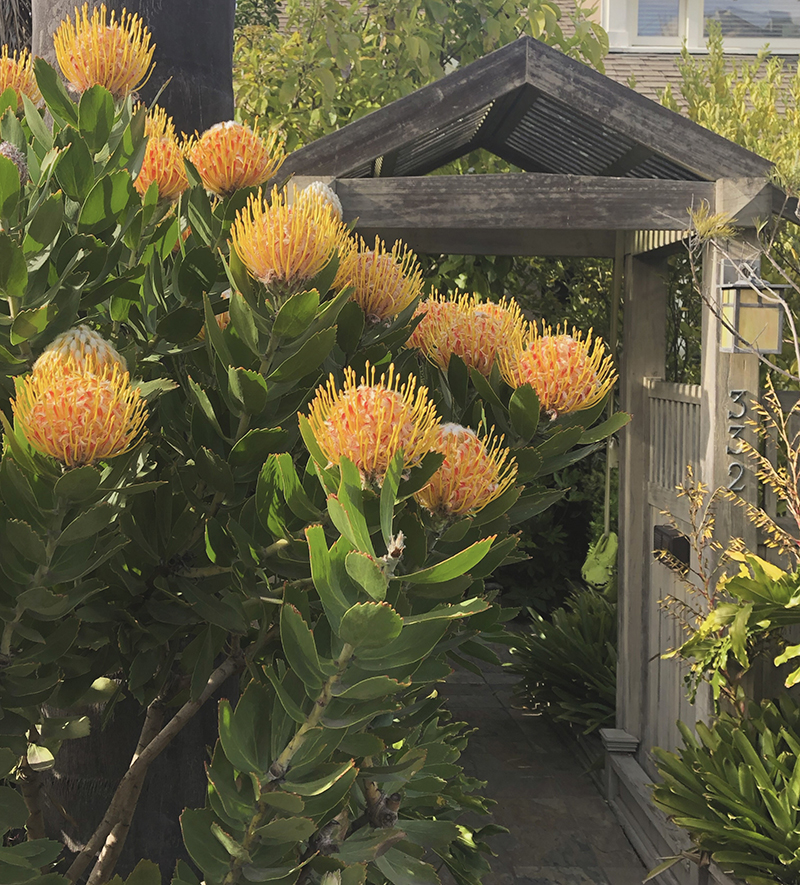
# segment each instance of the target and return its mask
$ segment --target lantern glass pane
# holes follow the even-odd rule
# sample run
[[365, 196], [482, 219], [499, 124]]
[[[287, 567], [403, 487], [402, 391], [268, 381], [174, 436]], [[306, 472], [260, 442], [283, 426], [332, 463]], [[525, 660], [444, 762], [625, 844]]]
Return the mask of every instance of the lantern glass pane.
[[739, 298], [740, 304], [757, 304], [761, 303], [760, 293], [756, 290], [747, 286], [745, 286], [739, 290]]
[[738, 330], [741, 337], [758, 350], [762, 352], [778, 352], [781, 348], [781, 312], [779, 308], [740, 305]]
[[720, 335], [720, 349], [724, 351], [733, 352], [735, 343], [733, 333], [726, 327], [725, 323], [729, 326], [735, 328], [735, 305], [731, 304], [723, 304], [721, 308], [721, 313], [722, 317], [725, 322], [721, 324]]

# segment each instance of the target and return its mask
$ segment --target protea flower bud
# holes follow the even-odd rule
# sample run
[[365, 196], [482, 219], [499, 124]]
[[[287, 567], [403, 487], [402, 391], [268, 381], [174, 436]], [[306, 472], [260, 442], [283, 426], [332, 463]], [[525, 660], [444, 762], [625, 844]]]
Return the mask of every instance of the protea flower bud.
[[420, 304], [415, 315], [424, 317], [408, 340], [408, 346], [417, 348], [429, 359], [443, 370], [447, 370], [451, 356], [456, 355], [468, 366], [486, 376], [490, 374], [500, 349], [508, 346], [509, 342], [527, 330], [527, 324], [517, 304], [511, 300], [498, 303], [481, 301], [477, 295], [460, 294], [451, 299], [437, 293]]
[[318, 444], [332, 465], [345, 456], [358, 466], [365, 484], [381, 483], [388, 467], [395, 455], [402, 449], [406, 469], [415, 466], [433, 446], [436, 438], [437, 418], [434, 404], [428, 399], [426, 387], [416, 388], [416, 379], [411, 375], [401, 384], [391, 363], [387, 374], [382, 374], [376, 384], [375, 368], [368, 365], [361, 383], [357, 385], [355, 372], [349, 368], [345, 369], [345, 381], [342, 389], [338, 390], [332, 375], [325, 386], [319, 388], [309, 408], [308, 419]]
[[152, 60], [154, 51], [150, 33], [138, 15], [123, 11], [118, 22], [114, 10], [109, 19], [105, 4], [93, 10], [90, 17], [88, 3], [84, 3], [81, 11], [75, 10], [75, 23], [69, 16], [59, 27], [54, 36], [56, 58], [65, 78], [74, 90], [81, 93], [95, 84], [104, 87], [117, 99], [124, 98], [141, 87], [148, 79], [153, 67]]
[[445, 456], [443, 464], [425, 487], [415, 494], [415, 498], [434, 515], [447, 519], [476, 513], [500, 496], [513, 482], [517, 472], [516, 462], [509, 462], [509, 450], [501, 446], [501, 441], [490, 435], [484, 439], [471, 429], [454, 423], [439, 425], [433, 450]]
[[343, 249], [334, 287], [352, 286], [354, 290], [351, 297], [363, 309], [368, 321], [374, 323], [393, 318], [421, 295], [423, 286], [422, 274], [416, 256], [406, 246], [396, 242], [389, 253], [380, 238], [376, 237], [374, 249], [368, 249], [362, 239], [348, 240]]
[[93, 359], [87, 358], [86, 363], [87, 370], [81, 373], [70, 371], [68, 365], [55, 362], [48, 363], [23, 379], [16, 379], [16, 398], [11, 401], [15, 419], [33, 448], [60, 461], [70, 468], [118, 456], [129, 450], [140, 438], [147, 416], [147, 410], [139, 392], [130, 385], [129, 375], [116, 365], [109, 371], [94, 373]]
[[293, 205], [297, 205], [297, 203], [307, 199], [321, 199], [338, 221], [341, 221], [343, 217], [343, 209], [342, 204], [338, 196], [330, 186], [321, 181], [314, 181], [296, 195]]
[[30, 55], [26, 49], [9, 55], [8, 46], [3, 45], [0, 49], [0, 94], [11, 87], [17, 94], [17, 111], [21, 111], [23, 107], [23, 95], [27, 96], [36, 106], [41, 102], [42, 98], [36, 82], [32, 67]]
[[89, 371], [102, 374], [113, 371], [116, 367], [120, 372], [125, 372], [127, 367], [125, 361], [115, 348], [99, 334], [86, 325], [82, 324], [57, 336], [43, 352], [33, 365], [33, 373], [55, 371], [81, 373]]
[[611, 355], [606, 354], [603, 342], [598, 338], [593, 339], [591, 330], [585, 340], [579, 331], [573, 329], [572, 335], [563, 334], [559, 326], [554, 336], [550, 327], [543, 325], [540, 333], [538, 325], [534, 324], [532, 335], [526, 340], [520, 336], [511, 348], [500, 353], [501, 373], [508, 384], [515, 388], [528, 382], [537, 393], [542, 409], [553, 417], [589, 408], [602, 400], [617, 379]]
[[29, 178], [29, 173], [25, 155], [14, 145], [9, 142], [3, 141], [0, 144], [0, 155], [8, 159], [16, 165], [19, 175], [21, 184], [25, 184]]
[[206, 189], [220, 196], [230, 195], [241, 188], [261, 185], [275, 175], [283, 161], [284, 155], [276, 133], [271, 133], [266, 141], [246, 126], [233, 121], [215, 124], [187, 147], [187, 155], [197, 170]]

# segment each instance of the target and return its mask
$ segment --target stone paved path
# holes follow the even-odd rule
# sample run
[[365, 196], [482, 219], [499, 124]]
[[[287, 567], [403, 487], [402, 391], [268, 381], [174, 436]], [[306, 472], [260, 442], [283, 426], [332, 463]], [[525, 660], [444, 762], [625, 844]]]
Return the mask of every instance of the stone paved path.
[[492, 837], [491, 844], [498, 856], [492, 860], [493, 873], [484, 880], [484, 885], [640, 885], [647, 872], [573, 750], [542, 717], [512, 708], [512, 687], [518, 678], [506, 670], [487, 665], [482, 678], [461, 670], [442, 688], [454, 716], [479, 730], [471, 735], [468, 749], [461, 759], [467, 773], [488, 782], [485, 793], [498, 802], [491, 819], [510, 830], [509, 834]]

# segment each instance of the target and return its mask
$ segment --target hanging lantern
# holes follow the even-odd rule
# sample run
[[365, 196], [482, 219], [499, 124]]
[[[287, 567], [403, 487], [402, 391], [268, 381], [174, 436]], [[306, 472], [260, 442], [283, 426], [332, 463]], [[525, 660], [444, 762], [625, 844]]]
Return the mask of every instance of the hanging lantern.
[[783, 306], [770, 294], [791, 288], [788, 284], [774, 284], [765, 282], [755, 275], [747, 279], [741, 278], [735, 282], [721, 285], [721, 316], [723, 320], [720, 337], [720, 351], [730, 353], [745, 353], [776, 354], [782, 352], [783, 332]]

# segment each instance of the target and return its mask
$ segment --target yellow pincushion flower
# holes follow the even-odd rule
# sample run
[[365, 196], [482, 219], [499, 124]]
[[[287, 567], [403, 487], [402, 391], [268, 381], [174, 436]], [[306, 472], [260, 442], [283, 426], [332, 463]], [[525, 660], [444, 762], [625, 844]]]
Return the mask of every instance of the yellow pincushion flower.
[[12, 408], [17, 422], [33, 448], [60, 461], [68, 467], [90, 464], [122, 454], [130, 449], [140, 438], [147, 416], [147, 410], [139, 392], [130, 385], [129, 375], [118, 366], [96, 373], [90, 356], [86, 361], [86, 372], [73, 372], [63, 364], [50, 361], [25, 378], [16, 380], [16, 397], [12, 402]]
[[333, 287], [339, 289], [345, 286], [353, 287], [351, 298], [363, 309], [368, 321], [373, 323], [392, 318], [402, 311], [421, 295], [423, 286], [422, 274], [415, 255], [406, 246], [396, 242], [389, 253], [380, 238], [376, 237], [374, 249], [369, 249], [360, 237], [356, 240], [348, 239], [344, 245], [339, 266]]
[[266, 141], [249, 128], [232, 120], [214, 125], [187, 147], [187, 155], [197, 170], [206, 189], [220, 196], [230, 195], [240, 188], [259, 186], [274, 176], [284, 160], [284, 154], [276, 133], [271, 133]]
[[321, 198], [305, 199], [296, 206], [289, 206], [285, 194], [273, 188], [269, 206], [265, 203], [260, 193], [251, 197], [245, 207], [237, 213], [231, 228], [231, 243], [250, 273], [268, 287], [287, 295], [299, 290], [322, 270], [331, 259], [344, 235], [345, 229], [329, 210]]
[[88, 2], [79, 11], [76, 7], [74, 24], [69, 17], [60, 25], [54, 36], [56, 58], [66, 79], [75, 90], [82, 93], [95, 84], [104, 87], [117, 99], [124, 98], [142, 86], [151, 74], [154, 49], [150, 33], [138, 15], [123, 11], [118, 22], [114, 10], [109, 17], [105, 4], [93, 10], [90, 17]]
[[61, 372], [83, 373], [90, 370], [96, 373], [110, 372], [117, 366], [122, 373], [126, 371], [126, 362], [112, 345], [96, 332], [86, 325], [82, 324], [57, 336], [34, 363], [33, 372], [37, 373], [54, 371]]
[[425, 487], [415, 494], [416, 500], [436, 516], [448, 519], [476, 513], [503, 494], [514, 481], [517, 471], [517, 464], [509, 459], [509, 450], [501, 446], [501, 441], [491, 435], [482, 439], [473, 429], [452, 423], [439, 425], [433, 450], [445, 456], [443, 464]]
[[332, 465], [345, 456], [358, 467], [365, 483], [381, 483], [389, 464], [399, 450], [403, 449], [405, 469], [415, 466], [433, 446], [436, 438], [437, 418], [434, 404], [428, 399], [426, 387], [417, 388], [415, 376], [410, 376], [401, 384], [392, 364], [376, 383], [375, 368], [367, 365], [366, 374], [357, 385], [355, 372], [349, 368], [345, 369], [345, 381], [342, 390], [337, 389], [333, 376], [319, 389], [309, 408], [308, 419], [318, 444]]
[[148, 142], [140, 171], [134, 183], [136, 189], [143, 197], [153, 182], [157, 183], [159, 198], [164, 199], [175, 200], [188, 188], [189, 184], [185, 168], [183, 151], [176, 138], [172, 118], [167, 116], [163, 109], [157, 108], [146, 118], [145, 131], [148, 137]]
[[408, 346], [417, 348], [443, 370], [447, 370], [451, 355], [459, 356], [468, 367], [488, 376], [497, 358], [498, 352], [516, 337], [524, 334], [528, 326], [517, 304], [511, 300], [500, 303], [484, 302], [476, 295], [458, 294], [452, 299], [437, 293], [420, 305], [415, 315], [423, 314], [423, 318], [408, 340]]
[[23, 107], [23, 95], [27, 95], [32, 102], [38, 105], [42, 98], [35, 79], [30, 56], [26, 49], [9, 55], [8, 46], [4, 45], [0, 49], [0, 94], [11, 87], [17, 94], [17, 110], [21, 111]]
[[512, 348], [502, 351], [500, 357], [501, 373], [508, 384], [515, 388], [527, 382], [534, 388], [540, 400], [541, 408], [553, 417], [589, 408], [602, 400], [617, 380], [612, 358], [606, 351], [601, 339], [592, 337], [591, 330], [585, 339], [579, 331], [573, 329], [572, 335], [562, 333], [559, 326], [554, 336], [550, 327], [543, 325], [540, 333], [538, 324], [534, 324], [531, 336], [526, 340], [521, 335], [516, 339]]

